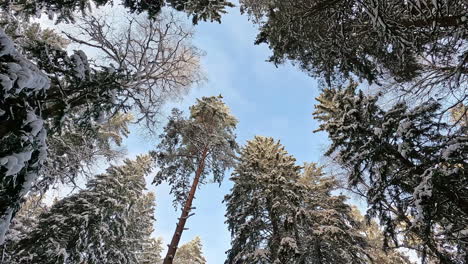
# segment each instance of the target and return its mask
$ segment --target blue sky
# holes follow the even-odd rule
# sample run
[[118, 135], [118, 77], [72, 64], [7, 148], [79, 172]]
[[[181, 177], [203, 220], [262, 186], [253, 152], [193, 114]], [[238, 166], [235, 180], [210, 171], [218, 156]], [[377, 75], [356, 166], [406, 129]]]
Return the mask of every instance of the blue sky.
[[[201, 22], [195, 29], [194, 44], [206, 53], [202, 60], [202, 67], [209, 80], [199, 87], [194, 88], [181, 102], [173, 102], [166, 110], [168, 114], [173, 105], [186, 112], [189, 106], [195, 104], [196, 98], [222, 94], [226, 103], [239, 121], [237, 129], [238, 143], [242, 145], [256, 135], [269, 136], [281, 141], [289, 153], [295, 156], [299, 164], [306, 162], [316, 162], [324, 164], [323, 154], [329, 143], [324, 133], [312, 133], [319, 126], [312, 116], [319, 91], [317, 81], [290, 64], [277, 67], [266, 61], [271, 53], [266, 45], [253, 45], [258, 30], [245, 16], [240, 14], [239, 7], [228, 9], [229, 13], [223, 16], [221, 24]], [[182, 234], [181, 244], [190, 241], [196, 236], [200, 236], [203, 243], [203, 252], [209, 264], [223, 264], [225, 259], [225, 252], [230, 246], [230, 234], [224, 222], [225, 206], [222, 202], [223, 198], [232, 188], [228, 171], [221, 186], [217, 184], [207, 184], [198, 189], [194, 203], [196, 213], [188, 221], [187, 225], [189, 229]], [[152, 177], [147, 178], [148, 190], [156, 194], [155, 230], [153, 236], [164, 238], [164, 244], [168, 244], [173, 234], [181, 210], [175, 211], [172, 205], [173, 198], [169, 195], [169, 187], [165, 184], [158, 186], [151, 185]], [[130, 158], [146, 153], [157, 145], [157, 138], [148, 137], [139, 127], [132, 127], [130, 136], [124, 142]], [[39, 20], [42, 26], [70, 32], [74, 32], [74, 25], [66, 24], [55, 25], [45, 17]], [[58, 190], [52, 190], [48, 197], [50, 203], [54, 197], [64, 197], [73, 191], [65, 187]], [[99, 11], [104, 15], [118, 16], [122, 8], [115, 6]], [[70, 45], [68, 50], [83, 49], [90, 57], [97, 56], [95, 52], [79, 45]], [[359, 206], [362, 212], [367, 205], [361, 200], [351, 199], [347, 201]], [[103, 162], [96, 169], [96, 173], [102, 173], [107, 165]], [[84, 179], [81, 185], [85, 185]]]
[[[167, 109], [167, 114], [173, 105], [186, 112], [189, 106], [195, 104], [196, 98], [222, 94], [226, 103], [239, 121], [237, 129], [238, 142], [242, 145], [256, 135], [270, 136], [281, 141], [289, 153], [295, 156], [299, 164], [306, 162], [321, 162], [323, 153], [328, 144], [325, 133], [312, 133], [319, 126], [310, 113], [314, 111], [315, 98], [319, 93], [317, 81], [293, 66], [289, 65], [276, 66], [266, 61], [271, 53], [266, 45], [254, 45], [257, 29], [245, 16], [240, 14], [239, 7], [228, 9], [229, 13], [223, 16], [221, 24], [201, 22], [195, 28], [194, 44], [206, 53], [202, 60], [202, 67], [209, 80], [199, 87], [195, 87], [181, 102], [172, 103]], [[230, 234], [224, 222], [225, 206], [222, 202], [223, 198], [230, 190], [232, 186], [227, 172], [223, 184], [207, 184], [198, 189], [194, 203], [195, 215], [190, 218], [187, 224], [188, 230], [183, 232], [181, 244], [189, 241], [196, 236], [201, 236], [204, 254], [209, 264], [223, 264], [225, 259], [225, 252], [230, 247]], [[156, 187], [151, 185], [152, 177], [147, 177], [148, 189], [156, 194], [156, 219], [154, 236], [164, 238], [164, 244], [168, 244], [173, 233], [177, 219], [181, 213], [173, 208], [168, 186], [164, 184]], [[154, 148], [158, 139], [148, 137], [137, 127], [133, 127], [131, 135], [124, 141], [130, 158], [145, 153]], [[43, 26], [73, 32], [73, 25], [55, 25], [44, 17], [40, 21]], [[70, 195], [69, 188], [64, 188], [53, 192], [50, 197]], [[84, 49], [90, 56], [97, 55], [85, 47], [72, 45], [69, 49]], [[102, 172], [107, 164], [103, 164], [96, 169], [96, 173]], [[106, 9], [102, 12], [107, 15], [119, 11]]]
[[[207, 82], [198, 88], [194, 88], [190, 94], [181, 102], [176, 104], [180, 109], [185, 110], [199, 97], [222, 94], [225, 101], [239, 121], [237, 132], [239, 143], [243, 144], [256, 135], [270, 136], [280, 140], [289, 152], [297, 158], [298, 162], [318, 162], [327, 144], [326, 135], [311, 133], [317, 126], [311, 115], [318, 91], [316, 81], [291, 65], [286, 65], [277, 67], [266, 61], [270, 53], [266, 45], [257, 46], [253, 44], [257, 31], [254, 25], [248, 21], [246, 16], [241, 15], [238, 7], [229, 10], [229, 14], [223, 16], [222, 23], [201, 23], [196, 27], [195, 44], [206, 53], [201, 62], [208, 78]], [[217, 184], [208, 184], [201, 187], [197, 192], [194, 206], [196, 206], [195, 215], [189, 219], [187, 226], [190, 229], [182, 234], [182, 244], [198, 235], [202, 239], [205, 256], [209, 264], [224, 264], [225, 252], [230, 246], [230, 234], [224, 222], [225, 206], [222, 202], [224, 195], [228, 193], [232, 186], [228, 172], [220, 188]], [[155, 236], [163, 236], [166, 245], [172, 236], [180, 210], [175, 213], [167, 184], [156, 187], [149, 186], [150, 190], [156, 193], [156, 211]], [[130, 156], [145, 152], [153, 148], [157, 143], [137, 132], [132, 134], [126, 142]]]

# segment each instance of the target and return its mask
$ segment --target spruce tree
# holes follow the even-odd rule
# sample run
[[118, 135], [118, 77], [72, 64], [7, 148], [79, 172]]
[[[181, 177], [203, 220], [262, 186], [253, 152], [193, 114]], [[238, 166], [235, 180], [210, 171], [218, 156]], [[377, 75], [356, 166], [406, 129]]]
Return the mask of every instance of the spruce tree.
[[301, 201], [301, 197], [296, 184], [299, 177], [300, 166], [295, 165], [295, 159], [286, 152], [282, 146], [271, 138], [257, 136], [242, 148], [240, 159], [231, 178], [234, 183], [231, 193], [226, 196], [227, 210], [226, 214], [228, 227], [232, 236], [231, 248], [228, 252], [226, 263], [232, 264], [243, 263], [294, 263], [298, 249], [296, 236], [293, 228], [296, 220], [295, 215]]
[[87, 129], [74, 126], [73, 124], [68, 124], [61, 128], [61, 134], [48, 140], [48, 156], [44, 164], [36, 183], [31, 190], [34, 192], [44, 193], [55, 184], [59, 183], [66, 186], [71, 185], [75, 187], [77, 179], [82, 178], [91, 178], [93, 175], [93, 167], [98, 161], [103, 159], [109, 162], [123, 156], [124, 152], [122, 145], [123, 138], [127, 137], [130, 132], [128, 126], [133, 119], [131, 114], [117, 114], [108, 120], [94, 127], [95, 132], [91, 133], [87, 133]]
[[[367, 199], [369, 206], [368, 215], [378, 216], [381, 224], [385, 226], [385, 235], [384, 246], [390, 247], [407, 246], [418, 250], [424, 262], [430, 258], [435, 258], [442, 263], [465, 263], [467, 259], [468, 235], [466, 231], [468, 215], [468, 195], [467, 191], [468, 179], [466, 173], [468, 166], [468, 139], [466, 135], [466, 126], [453, 126], [443, 122], [444, 113], [439, 102], [430, 100], [419, 106], [412, 108], [405, 103], [398, 103], [386, 111], [377, 104], [378, 96], [366, 96], [362, 91], [356, 91], [357, 85], [352, 83], [344, 88], [327, 89], [316, 99], [320, 102], [316, 107], [315, 117], [322, 122], [319, 129], [327, 132], [332, 143], [326, 154], [330, 156], [346, 170], [350, 186], [364, 195]], [[405, 242], [415, 235], [417, 243], [415, 247]]]
[[398, 249], [384, 249], [384, 235], [380, 227], [375, 220], [366, 219], [361, 214], [357, 208], [353, 206], [352, 211], [353, 218], [360, 224], [359, 232], [363, 232], [365, 234], [365, 238], [368, 244], [366, 251], [373, 263], [384, 264], [413, 264], [406, 255], [398, 251]]
[[176, 264], [207, 264], [206, 260], [203, 255], [202, 248], [202, 243], [200, 237], [197, 236], [192, 240], [183, 245], [178, 249], [173, 263]]
[[35, 194], [37, 195], [29, 195], [21, 208], [17, 213], [11, 224], [10, 228], [6, 234], [5, 242], [2, 246], [0, 250], [0, 263], [9, 263], [14, 264], [13, 259], [13, 253], [18, 245], [18, 241], [23, 239], [37, 226], [39, 219], [39, 215], [46, 212], [49, 208], [41, 201], [43, 196]]
[[21, 198], [26, 195], [37, 176], [42, 164], [46, 160], [47, 150], [46, 137], [47, 133], [44, 123], [44, 119], [40, 110], [42, 106], [39, 101], [50, 87], [50, 81], [44, 73], [36, 66], [19, 53], [11, 39], [5, 34], [4, 30], [0, 28], [0, 148], [0, 246], [4, 241], [4, 236], [9, 226], [12, 217], [19, 208]]
[[241, 0], [241, 10], [248, 13], [261, 27], [255, 43], [267, 43], [273, 52], [269, 60], [277, 64], [289, 60], [298, 63], [304, 71], [316, 76], [324, 77], [329, 82], [335, 78], [354, 76], [377, 83], [391, 79], [398, 83], [411, 82], [415, 85], [411, 91], [416, 93], [427, 92], [432, 89], [448, 92], [466, 87], [468, 68], [467, 37], [468, 27], [468, 7], [465, 0], [423, 0], [411, 1], [389, 0], [349, 0], [345, 1], [327, 0], [299, 0], [293, 1], [271, 0]]
[[41, 214], [37, 227], [25, 238], [19, 241], [13, 260], [19, 263], [42, 263], [46, 264], [59, 263], [137, 263], [137, 254], [142, 251], [144, 239], [148, 237], [148, 230], [152, 228], [153, 210], [152, 195], [144, 195], [145, 183], [144, 177], [149, 173], [152, 165], [152, 159], [148, 156], [138, 156], [135, 161], [125, 160], [123, 165], [109, 167], [106, 173], [99, 175], [88, 183], [86, 189], [63, 199], [54, 204], [48, 212]]
[[220, 184], [227, 169], [233, 167], [237, 148], [234, 131], [237, 121], [231, 114], [229, 108], [222, 102], [222, 96], [198, 98], [196, 104], [190, 107], [190, 117], [186, 118], [181, 111], [174, 109], [161, 137], [161, 142], [153, 153], [156, 158], [160, 170], [154, 178], [154, 183], [159, 184], [165, 181], [170, 184], [171, 192], [175, 197], [174, 202], [175, 208], [182, 204], [182, 211], [163, 264], [170, 264], [174, 259], [181, 236], [187, 220], [191, 215], [193, 201], [199, 184], [205, 184], [209, 175], [212, 174], [212, 181]]
[[240, 159], [231, 178], [234, 182], [234, 186], [229, 194], [224, 198], [227, 203], [226, 221], [232, 236], [232, 244], [225, 263], [229, 264], [254, 263], [366, 263], [367, 258], [364, 250], [366, 244], [363, 238], [355, 230], [356, 225], [351, 216], [351, 208], [345, 204], [343, 196], [334, 197], [330, 193], [336, 182], [332, 179], [324, 177], [320, 170], [314, 165], [308, 165], [302, 174], [300, 166], [295, 165], [296, 160], [288, 154], [282, 145], [271, 138], [257, 136], [252, 140], [248, 141], [246, 146], [242, 149]]
[[368, 263], [373, 259], [368, 255], [369, 241], [361, 234], [360, 223], [355, 220], [352, 209], [346, 202], [347, 197], [343, 195], [332, 195], [331, 192], [337, 190], [339, 184], [338, 180], [333, 177], [328, 176], [323, 172], [323, 168], [314, 163], [305, 163], [299, 182], [304, 185], [302, 188], [306, 191], [301, 208], [304, 215], [299, 223], [298, 231], [301, 248], [302, 256], [296, 263], [330, 264], [363, 263]]
[[129, 221], [128, 226], [127, 237], [131, 238], [133, 242], [127, 249], [132, 251], [136, 258], [129, 263], [138, 263], [138, 264], [151, 262], [152, 263], [160, 259], [161, 243], [161, 239], [156, 239], [151, 236], [154, 230], [153, 226], [155, 222], [154, 214], [155, 200], [155, 196], [151, 191], [138, 198], [132, 219]]
[[138, 253], [138, 264], [158, 264], [162, 263], [161, 252], [162, 254], [163, 249], [162, 242], [163, 244], [162, 238], [154, 239], [156, 238], [149, 238], [144, 241], [142, 251]]

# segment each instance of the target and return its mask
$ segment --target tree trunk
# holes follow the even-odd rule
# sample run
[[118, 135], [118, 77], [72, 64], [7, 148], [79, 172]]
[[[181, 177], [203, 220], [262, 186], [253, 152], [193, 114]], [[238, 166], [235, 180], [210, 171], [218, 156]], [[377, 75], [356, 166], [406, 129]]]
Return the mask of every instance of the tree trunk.
[[187, 220], [192, 207], [192, 204], [194, 197], [200, 178], [200, 177], [203, 172], [205, 164], [205, 160], [207, 155], [208, 150], [205, 148], [202, 153], [201, 159], [198, 165], [198, 167], [188, 196], [177, 225], [170, 244], [165, 258], [163, 264], [172, 264], [174, 259], [179, 242]]

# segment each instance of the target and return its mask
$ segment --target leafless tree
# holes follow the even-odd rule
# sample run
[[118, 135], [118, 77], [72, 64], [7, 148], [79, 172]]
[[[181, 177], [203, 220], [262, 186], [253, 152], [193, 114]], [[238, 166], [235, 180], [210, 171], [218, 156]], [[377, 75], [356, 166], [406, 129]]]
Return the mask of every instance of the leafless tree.
[[116, 21], [111, 21], [110, 16], [103, 16], [91, 15], [80, 19], [76, 26], [79, 30], [78, 34], [63, 33], [72, 41], [97, 50], [98, 58], [95, 63], [103, 67], [110, 65], [110, 70], [116, 70], [123, 71], [128, 77], [123, 85], [125, 88], [122, 93], [117, 95], [125, 99], [119, 100], [121, 105], [117, 110], [135, 109], [136, 122], [144, 121], [147, 128], [152, 131], [158, 121], [163, 105], [168, 101], [180, 99], [182, 95], [186, 94], [191, 86], [205, 80], [200, 65], [200, 57], [204, 54], [191, 43], [193, 32], [192, 28], [188, 26], [174, 13], [166, 12], [153, 19], [149, 19], [144, 16], [125, 16], [124, 23]]

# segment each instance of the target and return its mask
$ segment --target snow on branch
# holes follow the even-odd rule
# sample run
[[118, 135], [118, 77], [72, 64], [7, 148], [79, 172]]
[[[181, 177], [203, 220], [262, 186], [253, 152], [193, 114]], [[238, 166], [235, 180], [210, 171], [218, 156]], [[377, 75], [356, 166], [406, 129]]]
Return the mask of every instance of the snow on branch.
[[0, 207], [0, 245], [4, 242], [5, 234], [8, 229], [11, 219], [18, 207], [21, 199], [28, 193], [47, 154], [46, 131], [43, 125], [44, 121], [40, 114], [40, 105], [35, 99], [39, 96], [43, 95], [50, 86], [50, 80], [32, 63], [23, 57], [16, 49], [14, 44], [5, 33], [3, 29], [0, 29], [0, 124], [8, 129], [8, 133], [0, 139], [2, 147], [0, 151], [0, 183], [4, 189], [0, 190], [2, 203]]

